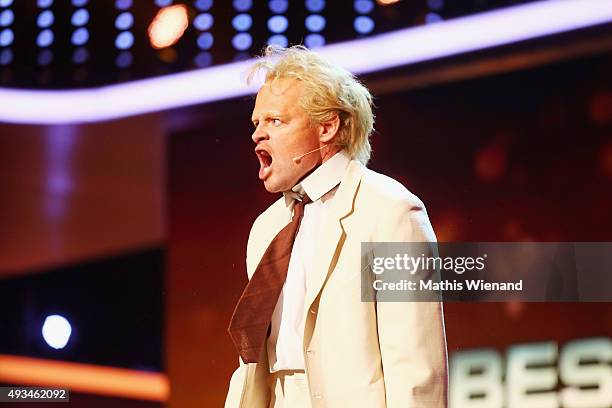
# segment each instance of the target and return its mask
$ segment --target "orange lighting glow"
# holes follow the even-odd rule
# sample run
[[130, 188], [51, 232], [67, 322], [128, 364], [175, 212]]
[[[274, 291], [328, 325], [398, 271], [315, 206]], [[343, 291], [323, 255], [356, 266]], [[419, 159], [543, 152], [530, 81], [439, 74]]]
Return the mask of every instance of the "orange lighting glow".
[[398, 2], [400, 0], [377, 0], [377, 2], [381, 5], [385, 6], [386, 5], [390, 5]]
[[22, 357], [0, 354], [0, 383], [39, 386], [49, 386], [67, 388], [72, 392], [78, 392], [91, 394], [133, 399], [164, 402], [168, 400], [170, 392], [169, 380], [165, 374], [159, 373], [102, 366]]
[[157, 49], [168, 47], [176, 43], [182, 36], [188, 26], [188, 15], [186, 6], [181, 4], [167, 7], [160, 9], [148, 28], [148, 33], [151, 45]]

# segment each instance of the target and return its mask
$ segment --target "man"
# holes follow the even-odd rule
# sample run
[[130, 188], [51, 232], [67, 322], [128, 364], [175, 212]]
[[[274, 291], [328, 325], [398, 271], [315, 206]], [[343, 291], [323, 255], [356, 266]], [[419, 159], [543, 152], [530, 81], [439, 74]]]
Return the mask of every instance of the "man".
[[250, 233], [247, 249], [247, 272], [250, 280], [234, 311], [229, 331], [240, 355], [240, 365], [232, 377], [225, 407], [331, 407], [397, 408], [446, 406], [447, 370], [442, 308], [438, 302], [361, 302], [361, 243], [397, 241], [434, 242], [435, 237], [422, 202], [399, 183], [365, 167], [370, 157], [369, 136], [373, 129], [372, 102], [370, 92], [348, 72], [330, 64], [315, 53], [299, 46], [288, 48], [269, 47], [263, 59], [252, 70], [266, 70], [265, 82], [258, 93], [253, 113], [255, 152], [260, 162], [259, 176], [267, 191], [283, 195], [256, 219]]

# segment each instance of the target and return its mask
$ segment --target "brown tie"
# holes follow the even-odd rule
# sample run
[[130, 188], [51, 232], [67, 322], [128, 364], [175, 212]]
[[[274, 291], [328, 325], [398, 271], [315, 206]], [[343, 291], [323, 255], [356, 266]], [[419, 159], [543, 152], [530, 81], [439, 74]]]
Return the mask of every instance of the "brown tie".
[[242, 360], [246, 363], [257, 362], [267, 336], [272, 316], [287, 276], [288, 268], [294, 242], [304, 211], [304, 206], [310, 202], [309, 196], [304, 196], [302, 201], [297, 201], [294, 206], [292, 221], [281, 230], [272, 240], [261, 259], [254, 273], [243, 292], [236, 306], [231, 319], [228, 331]]

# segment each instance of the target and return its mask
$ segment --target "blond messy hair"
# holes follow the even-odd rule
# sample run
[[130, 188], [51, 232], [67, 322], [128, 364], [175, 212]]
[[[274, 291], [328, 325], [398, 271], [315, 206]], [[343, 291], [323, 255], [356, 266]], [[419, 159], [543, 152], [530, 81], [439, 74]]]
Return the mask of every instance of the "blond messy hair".
[[338, 132], [334, 140], [334, 144], [344, 148], [352, 158], [357, 160], [366, 165], [371, 155], [371, 148], [369, 138], [373, 130], [374, 120], [372, 96], [365, 86], [352, 74], [346, 70], [333, 65], [316, 53], [300, 45], [293, 46], [286, 48], [273, 45], [268, 45], [259, 60], [250, 70], [248, 76], [248, 83], [252, 82], [254, 76], [261, 70], [265, 70], [265, 82], [267, 83], [279, 78], [293, 78], [302, 82], [304, 87], [304, 93], [299, 103], [315, 123], [322, 123], [337, 114], [340, 120]]

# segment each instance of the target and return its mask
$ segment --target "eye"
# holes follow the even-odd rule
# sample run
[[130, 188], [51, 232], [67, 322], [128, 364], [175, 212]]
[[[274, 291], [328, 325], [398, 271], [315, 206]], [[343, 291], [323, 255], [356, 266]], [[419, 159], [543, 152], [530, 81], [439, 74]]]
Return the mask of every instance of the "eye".
[[272, 122], [273, 126], [280, 126], [282, 123], [280, 119], [274, 118], [276, 119], [272, 119]]
[[252, 123], [255, 129], [257, 128], [258, 124], [258, 122], [257, 121], [253, 121]]

